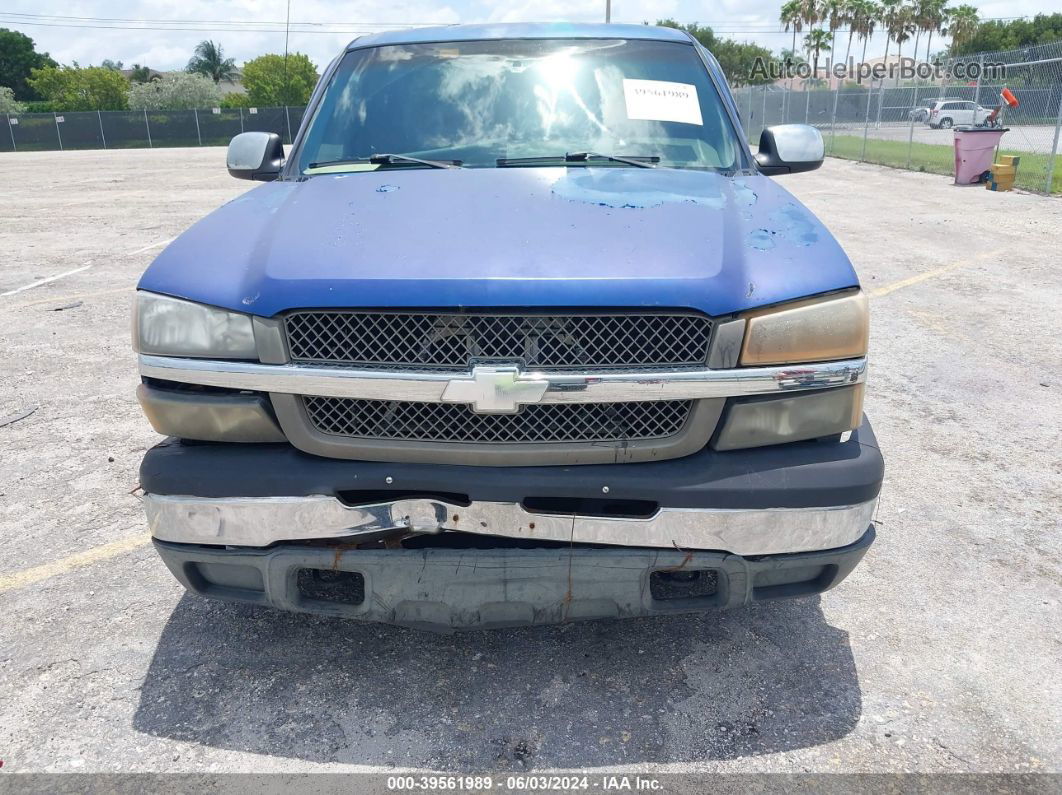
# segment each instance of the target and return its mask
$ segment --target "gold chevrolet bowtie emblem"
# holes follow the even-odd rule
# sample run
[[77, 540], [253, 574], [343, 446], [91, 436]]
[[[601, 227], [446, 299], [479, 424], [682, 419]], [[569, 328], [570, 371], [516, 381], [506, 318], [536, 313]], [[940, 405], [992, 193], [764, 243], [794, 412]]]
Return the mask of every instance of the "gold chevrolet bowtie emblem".
[[520, 370], [514, 366], [480, 366], [473, 367], [471, 379], [454, 379], [449, 381], [441, 398], [443, 402], [470, 404], [476, 413], [517, 413], [520, 405], [539, 402], [549, 386], [549, 382], [521, 376]]

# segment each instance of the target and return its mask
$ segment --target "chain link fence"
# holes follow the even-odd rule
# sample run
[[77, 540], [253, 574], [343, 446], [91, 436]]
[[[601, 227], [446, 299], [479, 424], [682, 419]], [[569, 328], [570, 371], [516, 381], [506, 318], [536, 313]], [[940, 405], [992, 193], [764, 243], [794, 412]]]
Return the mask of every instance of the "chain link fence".
[[299, 127], [305, 107], [284, 107], [150, 111], [102, 111], [7, 114], [7, 131], [0, 131], [0, 152], [88, 149], [211, 146], [226, 146], [234, 135], [247, 131], [275, 132], [289, 145]]
[[[1027, 190], [1062, 194], [1062, 41], [1011, 51], [979, 54], [947, 62], [945, 74], [957, 64], [1005, 64], [1006, 80], [916, 81], [903, 85], [891, 78], [859, 87], [794, 89], [784, 84], [739, 88], [734, 94], [751, 144], [755, 145], [764, 126], [786, 123], [809, 123], [822, 130], [828, 155], [896, 167], [949, 175], [955, 169], [952, 136], [949, 127], [983, 119], [984, 110], [966, 110], [967, 117], [942, 111], [930, 118], [929, 107], [937, 100], [971, 103], [970, 107], [990, 110], [1002, 104], [1000, 94], [1005, 86], [1018, 98], [1018, 108], [1003, 107], [1000, 118], [1009, 131], [1004, 136], [998, 153], [1020, 156], [1016, 185]], [[7, 115], [8, 135], [0, 134], [0, 151], [199, 146], [225, 146], [234, 135], [246, 131], [274, 131], [289, 145], [301, 121], [305, 107], [273, 107], [160, 111], [98, 111]]]
[[[1062, 193], [1062, 41], [1013, 51], [984, 53], [948, 62], [945, 74], [957, 63], [1006, 64], [1006, 80], [925, 81], [895, 86], [893, 78], [856, 88], [793, 90], [784, 84], [741, 88], [734, 94], [751, 144], [757, 145], [762, 128], [778, 123], [806, 123], [818, 127], [823, 134], [827, 155], [901, 168], [950, 175], [954, 170], [953, 138], [950, 127], [982, 120], [985, 112], [1002, 105], [1000, 120], [1010, 130], [1003, 137], [998, 153], [1021, 156], [1015, 185], [1027, 190], [1048, 193]], [[941, 109], [935, 117], [929, 117], [929, 107], [937, 100], [972, 103], [969, 108]], [[1007, 107], [999, 96], [1006, 86], [1020, 102], [1017, 108]]]

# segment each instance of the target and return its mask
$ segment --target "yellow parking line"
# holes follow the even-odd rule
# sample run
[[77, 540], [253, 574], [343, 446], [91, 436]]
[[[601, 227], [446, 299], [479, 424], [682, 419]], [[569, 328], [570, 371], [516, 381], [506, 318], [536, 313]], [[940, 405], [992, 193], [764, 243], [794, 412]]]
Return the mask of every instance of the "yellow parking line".
[[[54, 562], [45, 564], [8, 575], [0, 575], [0, 592], [27, 586], [72, 570], [106, 560], [136, 549], [149, 543], [151, 539], [150, 534], [142, 533], [89, 549]], [[869, 291], [870, 296], [880, 297], [901, 289], [953, 271], [976, 262], [994, 258], [1004, 253], [1006, 249], [998, 249], [973, 255], [960, 260]], [[52, 303], [130, 290], [131, 286], [108, 290], [51, 298], [18, 305], [23, 307], [46, 303]]]
[[997, 249], [972, 255], [963, 259], [910, 277], [897, 282], [870, 290], [869, 295], [873, 297], [880, 297], [891, 293], [895, 291], [945, 274], [976, 262], [994, 258], [1005, 253], [1006, 249]]
[[92, 548], [56, 561], [6, 575], [0, 575], [0, 593], [10, 590], [31, 585], [46, 579], [123, 554], [148, 544], [152, 537], [146, 533], [139, 533], [132, 536]]

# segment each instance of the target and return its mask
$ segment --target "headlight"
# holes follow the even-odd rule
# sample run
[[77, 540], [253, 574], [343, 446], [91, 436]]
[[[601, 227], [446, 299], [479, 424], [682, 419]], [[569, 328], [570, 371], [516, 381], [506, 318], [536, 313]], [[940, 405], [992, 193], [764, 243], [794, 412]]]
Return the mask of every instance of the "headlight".
[[861, 422], [864, 391], [864, 384], [859, 384], [820, 391], [783, 396], [758, 397], [733, 400], [721, 428], [712, 445], [717, 451], [756, 447], [833, 436], [858, 428]]
[[133, 316], [133, 346], [139, 353], [177, 356], [234, 359], [257, 359], [251, 316], [162, 295], [139, 291], [136, 295]]
[[747, 327], [740, 359], [740, 365], [770, 365], [835, 360], [866, 356], [869, 328], [868, 302], [864, 293], [858, 291], [844, 295], [810, 299], [772, 308], [754, 311], [746, 315]]

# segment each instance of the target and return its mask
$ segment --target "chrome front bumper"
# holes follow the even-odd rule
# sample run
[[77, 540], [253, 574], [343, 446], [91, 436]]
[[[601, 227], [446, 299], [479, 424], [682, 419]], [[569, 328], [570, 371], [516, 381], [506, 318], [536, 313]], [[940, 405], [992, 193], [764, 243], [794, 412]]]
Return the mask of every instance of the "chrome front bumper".
[[530, 512], [517, 503], [476, 501], [464, 506], [433, 499], [405, 499], [371, 505], [349, 506], [332, 496], [208, 498], [147, 494], [143, 500], [152, 536], [162, 542], [262, 548], [280, 542], [346, 538], [353, 542], [391, 530], [405, 530], [411, 533], [460, 532], [528, 540], [631, 547], [722, 551], [744, 556], [779, 554], [832, 549], [847, 546], [862, 537], [870, 524], [877, 498], [859, 504], [811, 508], [731, 509], [660, 508], [653, 516], [644, 518], [618, 518]]

